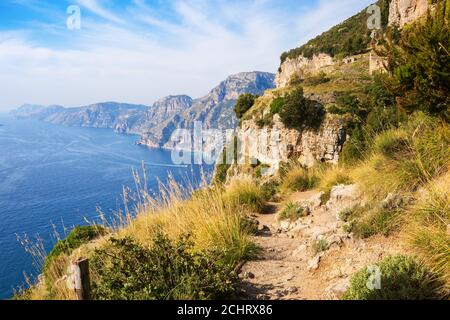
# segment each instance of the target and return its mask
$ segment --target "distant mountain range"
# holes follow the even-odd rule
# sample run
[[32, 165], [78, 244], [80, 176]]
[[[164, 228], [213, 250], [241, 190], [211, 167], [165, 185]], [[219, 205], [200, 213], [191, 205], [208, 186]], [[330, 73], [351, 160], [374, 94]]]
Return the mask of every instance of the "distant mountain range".
[[16, 118], [31, 118], [62, 125], [97, 128], [109, 128], [124, 134], [135, 134], [141, 136], [140, 143], [151, 147], [173, 148], [170, 138], [175, 129], [182, 128], [193, 128], [195, 121], [202, 121], [205, 129], [215, 128], [222, 129], [229, 129], [237, 127], [238, 121], [234, 113], [234, 106], [239, 96], [244, 93], [249, 93], [261, 95], [266, 90], [274, 88], [275, 75], [271, 73], [259, 72], [248, 72], [230, 76], [202, 98], [194, 99], [185, 95], [169, 96], [159, 100], [151, 106], [139, 105], [111, 102], [101, 103], [75, 108], [66, 108], [56, 105], [51, 106], [25, 105], [11, 112]]

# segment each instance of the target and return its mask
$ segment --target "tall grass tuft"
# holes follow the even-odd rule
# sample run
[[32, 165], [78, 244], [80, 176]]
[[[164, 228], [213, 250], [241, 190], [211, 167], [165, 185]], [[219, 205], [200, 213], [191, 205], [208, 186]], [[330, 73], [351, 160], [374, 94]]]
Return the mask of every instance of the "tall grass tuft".
[[418, 201], [408, 212], [406, 219], [408, 223], [405, 229], [406, 238], [411, 248], [422, 260], [427, 266], [440, 276], [445, 284], [445, 290], [450, 293], [450, 192], [450, 174], [446, 174], [442, 179], [429, 184], [426, 191]]
[[447, 171], [450, 160], [450, 125], [419, 114], [403, 128], [389, 130], [373, 138], [373, 146], [372, 151], [363, 163], [352, 171], [351, 175], [354, 180], [359, 182], [366, 195], [375, 200], [381, 201], [391, 193], [413, 192], [423, 185]]

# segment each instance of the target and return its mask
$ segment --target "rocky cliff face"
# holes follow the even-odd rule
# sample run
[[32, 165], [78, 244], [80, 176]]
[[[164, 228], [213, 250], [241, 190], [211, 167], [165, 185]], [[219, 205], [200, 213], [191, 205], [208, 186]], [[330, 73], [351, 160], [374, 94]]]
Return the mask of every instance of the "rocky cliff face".
[[[272, 126], [267, 128], [267, 137], [270, 137], [273, 131], [277, 131], [278, 140], [262, 144], [268, 147], [263, 150], [259, 150], [256, 158], [262, 163], [275, 167], [281, 162], [287, 162], [293, 159], [306, 166], [310, 167], [319, 162], [327, 162], [336, 164], [339, 160], [339, 156], [347, 137], [345, 127], [345, 121], [339, 117], [327, 115], [321, 126], [318, 130], [308, 129], [301, 131], [293, 129], [287, 129], [282, 122], [279, 115], [274, 115]], [[242, 149], [244, 153], [258, 143], [257, 139], [253, 133], [261, 130], [254, 120], [243, 121], [241, 127], [243, 136], [244, 136]], [[272, 147], [277, 148], [277, 152], [273, 153]], [[256, 157], [253, 153], [251, 157]]]
[[407, 24], [425, 15], [430, 7], [429, 0], [392, 0], [390, 4], [389, 13], [389, 26], [396, 25], [402, 27]]
[[278, 88], [287, 86], [295, 74], [300, 77], [317, 74], [321, 71], [326, 71], [326, 67], [331, 66], [334, 64], [332, 57], [326, 54], [320, 54], [314, 56], [310, 59], [300, 56], [294, 59], [289, 58], [281, 65], [280, 70], [276, 77], [275, 81]]

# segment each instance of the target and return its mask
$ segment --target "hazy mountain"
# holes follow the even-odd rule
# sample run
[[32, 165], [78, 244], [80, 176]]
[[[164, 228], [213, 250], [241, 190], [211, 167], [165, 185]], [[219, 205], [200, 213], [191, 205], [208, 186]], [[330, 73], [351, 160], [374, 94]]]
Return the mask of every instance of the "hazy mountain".
[[242, 93], [263, 94], [265, 90], [273, 88], [275, 75], [270, 73], [258, 72], [249, 72], [232, 75], [213, 89], [206, 96], [194, 100], [190, 97], [185, 95], [169, 96], [159, 100], [151, 106], [137, 105], [113, 102], [101, 103], [75, 108], [66, 108], [59, 106], [53, 106], [45, 107], [37, 105], [25, 105], [12, 112], [17, 118], [33, 118], [56, 124], [85, 127], [102, 128], [110, 128], [124, 134], [137, 134], [142, 136], [140, 143], [155, 147], [172, 147], [168, 143], [174, 130], [178, 128], [192, 128], [195, 121], [202, 121], [205, 128], [215, 128], [226, 129], [235, 128], [238, 122], [233, 110], [237, 99]]

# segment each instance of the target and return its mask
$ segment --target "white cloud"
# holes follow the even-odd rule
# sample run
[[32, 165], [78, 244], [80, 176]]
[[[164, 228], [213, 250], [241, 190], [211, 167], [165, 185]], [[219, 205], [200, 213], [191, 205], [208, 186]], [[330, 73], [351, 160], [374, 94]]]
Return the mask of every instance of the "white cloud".
[[357, 0], [333, 1], [323, 1], [308, 11], [293, 12], [273, 3], [279, 0], [235, 2], [217, 1], [178, 1], [173, 4], [173, 11], [178, 19], [161, 18], [152, 7], [142, 0], [135, 0], [125, 13], [120, 15], [106, 9], [96, 0], [78, 0], [81, 5], [108, 21], [103, 23], [83, 16], [82, 31], [67, 31], [64, 41], [68, 46], [37, 45], [30, 33], [0, 33], [0, 84], [2, 91], [0, 98], [0, 108], [15, 107], [23, 103], [56, 104], [75, 106], [102, 101], [119, 101], [148, 104], [163, 96], [171, 94], [187, 94], [198, 98], [229, 75], [237, 72], [258, 70], [275, 72], [279, 63], [279, 57], [282, 51], [297, 46], [305, 37], [320, 33], [333, 24], [349, 16], [365, 6], [364, 1]]

